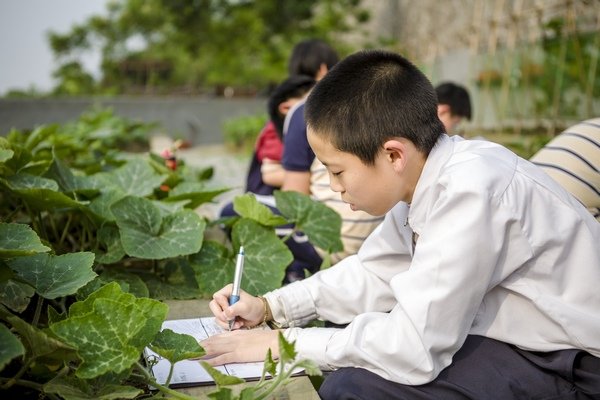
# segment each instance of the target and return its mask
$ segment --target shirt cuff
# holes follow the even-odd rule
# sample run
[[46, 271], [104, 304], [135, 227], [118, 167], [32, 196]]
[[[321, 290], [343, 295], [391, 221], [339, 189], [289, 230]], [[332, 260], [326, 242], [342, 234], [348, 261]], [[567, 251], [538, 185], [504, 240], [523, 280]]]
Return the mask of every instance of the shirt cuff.
[[308, 289], [304, 286], [302, 281], [298, 281], [284, 287], [265, 294], [264, 297], [268, 302], [271, 309], [274, 321], [276, 326], [287, 327], [302, 326], [317, 318], [316, 309], [313, 299]]
[[329, 362], [329, 358], [327, 352], [328, 343], [333, 335], [341, 330], [334, 328], [288, 328], [285, 333], [286, 339], [295, 341], [295, 348], [298, 359], [308, 359], [314, 362], [322, 369], [326, 369], [330, 370], [335, 368]]

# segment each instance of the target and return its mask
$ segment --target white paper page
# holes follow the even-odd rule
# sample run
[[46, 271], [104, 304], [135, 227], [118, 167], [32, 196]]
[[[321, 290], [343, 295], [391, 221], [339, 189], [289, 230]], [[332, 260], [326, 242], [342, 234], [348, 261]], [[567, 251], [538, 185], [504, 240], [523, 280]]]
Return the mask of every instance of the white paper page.
[[[199, 318], [175, 320], [168, 320], [163, 322], [162, 329], [170, 329], [174, 332], [191, 335], [197, 340], [201, 340], [224, 331], [220, 326], [216, 324], [214, 317], [207, 317], [205, 318]], [[214, 382], [212, 378], [204, 369], [198, 360], [183, 360], [176, 363], [170, 384], [199, 383], [207, 383]], [[246, 379], [253, 378], [260, 378], [263, 368], [263, 362], [258, 362], [254, 363], [235, 363], [217, 367], [214, 367], [222, 373]], [[165, 384], [170, 368], [171, 362], [161, 358], [147, 347], [145, 353], [146, 359], [150, 356], [154, 356], [160, 359], [158, 363], [152, 367], [152, 371], [158, 383]]]

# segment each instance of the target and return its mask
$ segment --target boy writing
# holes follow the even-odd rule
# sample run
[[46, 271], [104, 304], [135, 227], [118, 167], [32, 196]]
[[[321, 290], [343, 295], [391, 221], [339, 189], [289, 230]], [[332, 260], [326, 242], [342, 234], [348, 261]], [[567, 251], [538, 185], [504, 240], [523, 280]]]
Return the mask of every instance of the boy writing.
[[[358, 253], [306, 279], [258, 297], [243, 293], [239, 302], [229, 307], [230, 285], [217, 292], [209, 306], [222, 326], [237, 315], [235, 328], [253, 326], [266, 319], [286, 329], [285, 335], [294, 341], [299, 355], [332, 370], [318, 392], [323, 399], [462, 399], [598, 398], [600, 394], [600, 271], [600, 226], [581, 204], [534, 165], [492, 142], [467, 141], [457, 136], [448, 137], [436, 114], [437, 100], [430, 82], [414, 65], [395, 53], [365, 50], [344, 59], [316, 85], [305, 104], [309, 143], [330, 174], [332, 187], [351, 208], [386, 217], [381, 225], [368, 237]], [[277, 331], [237, 329], [201, 342], [213, 364], [261, 360], [269, 347], [277, 356]], [[347, 325], [343, 328], [298, 328], [315, 317]]]

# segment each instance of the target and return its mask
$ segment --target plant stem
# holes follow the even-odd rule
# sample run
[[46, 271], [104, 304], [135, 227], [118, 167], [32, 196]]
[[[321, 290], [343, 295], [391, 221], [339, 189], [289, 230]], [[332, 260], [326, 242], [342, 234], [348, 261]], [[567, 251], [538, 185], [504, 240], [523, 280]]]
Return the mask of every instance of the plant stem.
[[72, 219], [73, 215], [72, 214], [68, 214], [68, 217], [64, 228], [59, 240], [59, 246], [63, 247], [62, 246], [70, 228], [70, 226]]
[[32, 322], [30, 323], [35, 327], [37, 327], [41, 313], [42, 308], [44, 300], [42, 296], [38, 294], [38, 299]]
[[15, 384], [20, 386], [27, 387], [37, 390], [41, 392], [43, 391], [43, 385], [31, 381], [14, 378], [8, 378], [0, 377], [0, 384], [1, 384], [0, 388], [4, 390], [9, 388]]
[[[0, 381], [5, 380], [7, 381], [0, 388], [1, 389], [7, 389], [11, 387], [15, 384], [17, 383], [22, 384], [21, 382], [29, 382], [20, 380], [20, 378], [27, 370], [34, 360], [34, 358], [29, 358], [21, 367], [20, 369], [14, 377], [10, 378], [1, 378]], [[31, 384], [35, 384], [32, 381]]]
[[170, 395], [177, 399], [186, 400], [197, 400], [196, 398], [174, 390], [160, 384], [156, 380], [138, 361], [135, 365], [142, 373], [149, 384], [157, 389], [162, 392]]

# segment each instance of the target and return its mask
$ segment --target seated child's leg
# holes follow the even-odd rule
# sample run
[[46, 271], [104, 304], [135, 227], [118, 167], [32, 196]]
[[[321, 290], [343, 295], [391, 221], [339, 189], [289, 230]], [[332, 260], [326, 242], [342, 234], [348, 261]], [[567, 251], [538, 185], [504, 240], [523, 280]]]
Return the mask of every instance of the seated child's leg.
[[492, 400], [541, 398], [546, 399], [593, 399], [600, 398], [600, 359], [578, 350], [566, 350], [547, 353], [535, 353], [523, 351], [510, 345], [480, 336], [468, 336], [466, 342], [453, 358], [453, 363], [441, 372], [433, 382], [417, 386], [404, 385], [389, 381], [364, 369], [356, 368], [343, 368], [329, 374], [318, 392], [322, 399], [365, 399], [374, 400], [415, 399], [419, 400], [448, 399], [488, 399]]

